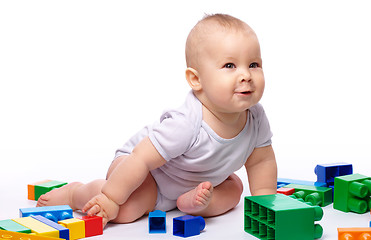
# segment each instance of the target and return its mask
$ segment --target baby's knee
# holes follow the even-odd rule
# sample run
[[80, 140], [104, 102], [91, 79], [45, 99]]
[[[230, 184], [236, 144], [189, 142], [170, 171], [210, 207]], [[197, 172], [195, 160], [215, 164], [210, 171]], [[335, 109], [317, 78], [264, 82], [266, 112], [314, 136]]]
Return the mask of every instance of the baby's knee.
[[241, 196], [243, 192], [243, 184], [241, 180], [236, 174], [232, 174], [228, 179], [232, 182], [236, 192], [239, 196]]

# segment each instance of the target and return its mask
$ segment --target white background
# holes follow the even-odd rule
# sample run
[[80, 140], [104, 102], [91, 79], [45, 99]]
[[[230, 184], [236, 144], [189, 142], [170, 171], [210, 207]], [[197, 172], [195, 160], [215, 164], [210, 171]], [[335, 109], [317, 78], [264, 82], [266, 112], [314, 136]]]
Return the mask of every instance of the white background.
[[[22, 204], [33, 205], [25, 200], [25, 186], [29, 183], [48, 178], [65, 181], [89, 181], [96, 178], [103, 178], [116, 149], [140, 128], [158, 118], [164, 109], [181, 105], [189, 89], [184, 76], [185, 65], [184, 52], [185, 41], [189, 31], [205, 13], [228, 13], [245, 21], [254, 29], [260, 39], [266, 83], [266, 90], [262, 102], [270, 121], [280, 177], [315, 181], [314, 168], [317, 163], [344, 162], [352, 163], [356, 172], [370, 176], [370, 137], [371, 132], [370, 95], [371, 18], [369, 4], [364, 1], [223, 1], [47, 1], [0, 1], [0, 158], [1, 164], [0, 187], [0, 219], [13, 218]], [[336, 227], [324, 234], [336, 236]], [[242, 236], [246, 237], [240, 225], [233, 231], [242, 231]], [[360, 221], [359, 226], [368, 226], [368, 222]]]

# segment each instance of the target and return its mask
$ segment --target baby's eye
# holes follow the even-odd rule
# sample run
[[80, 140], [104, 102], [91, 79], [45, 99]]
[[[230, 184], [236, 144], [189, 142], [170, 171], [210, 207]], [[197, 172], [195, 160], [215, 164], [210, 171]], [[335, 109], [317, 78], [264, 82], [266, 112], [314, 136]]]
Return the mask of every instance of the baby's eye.
[[255, 63], [251, 63], [249, 66], [249, 68], [258, 68], [259, 67], [259, 63], [253, 62]]
[[235, 64], [231, 63], [226, 63], [224, 66], [224, 68], [235, 68], [236, 67]]

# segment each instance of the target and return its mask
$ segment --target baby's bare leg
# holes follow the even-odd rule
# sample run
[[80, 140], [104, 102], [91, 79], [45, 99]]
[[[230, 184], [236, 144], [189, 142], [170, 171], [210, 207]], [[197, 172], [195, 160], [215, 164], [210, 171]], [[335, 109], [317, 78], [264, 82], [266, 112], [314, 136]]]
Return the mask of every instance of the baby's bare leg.
[[[75, 210], [79, 210], [93, 197], [99, 194], [106, 180], [100, 179], [91, 182], [87, 184], [83, 184], [79, 182], [74, 182], [57, 189], [55, 189], [41, 196], [37, 202], [37, 206], [51, 206], [64, 204], [68, 205]], [[119, 163], [127, 157], [125, 156], [121, 156], [113, 161], [107, 173], [107, 179], [109, 176]]]
[[[91, 182], [87, 184], [83, 184], [78, 182], [71, 183], [60, 188], [52, 190], [52, 191], [41, 196], [38, 201], [37, 206], [48, 206], [66, 204], [75, 210], [80, 210], [90, 199], [99, 194], [106, 180], [100, 179]], [[139, 188], [135, 190], [124, 204], [120, 206], [119, 215], [111, 222], [124, 223], [132, 222], [153, 210], [155, 206], [157, 198], [157, 186], [151, 174], [148, 174], [148, 176]], [[115, 160], [112, 164], [107, 174], [107, 178], [120, 161], [126, 158], [122, 157]]]
[[241, 181], [237, 175], [233, 174], [222, 183], [213, 189], [209, 182], [201, 183], [198, 187], [180, 196], [177, 201], [177, 207], [182, 211], [188, 214], [192, 214], [206, 217], [215, 216], [222, 214], [232, 209], [239, 203], [240, 199], [243, 189], [243, 185]]

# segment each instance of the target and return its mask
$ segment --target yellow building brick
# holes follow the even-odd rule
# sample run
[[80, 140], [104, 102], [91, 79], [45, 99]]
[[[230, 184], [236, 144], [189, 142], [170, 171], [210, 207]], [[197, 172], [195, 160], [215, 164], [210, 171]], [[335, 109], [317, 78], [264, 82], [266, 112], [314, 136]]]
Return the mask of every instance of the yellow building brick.
[[57, 222], [70, 230], [70, 240], [85, 238], [85, 223], [83, 220], [75, 218], [70, 218], [72, 219], [68, 219]]

